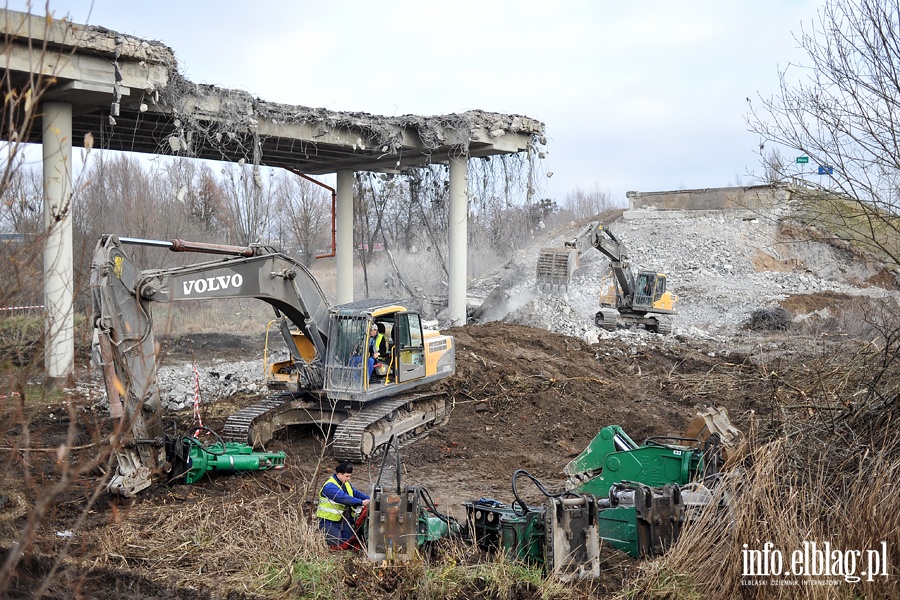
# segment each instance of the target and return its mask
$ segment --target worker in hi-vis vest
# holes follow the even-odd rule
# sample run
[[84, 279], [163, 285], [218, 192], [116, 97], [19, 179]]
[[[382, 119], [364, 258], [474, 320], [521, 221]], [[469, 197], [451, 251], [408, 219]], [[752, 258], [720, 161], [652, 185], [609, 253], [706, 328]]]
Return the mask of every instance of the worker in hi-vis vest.
[[350, 482], [354, 466], [348, 462], [342, 462], [336, 467], [335, 472], [326, 481], [320, 490], [318, 506], [316, 514], [319, 520], [319, 526], [325, 533], [329, 545], [336, 546], [348, 541], [354, 534], [354, 508], [369, 506], [369, 496], [360, 490], [354, 489]]

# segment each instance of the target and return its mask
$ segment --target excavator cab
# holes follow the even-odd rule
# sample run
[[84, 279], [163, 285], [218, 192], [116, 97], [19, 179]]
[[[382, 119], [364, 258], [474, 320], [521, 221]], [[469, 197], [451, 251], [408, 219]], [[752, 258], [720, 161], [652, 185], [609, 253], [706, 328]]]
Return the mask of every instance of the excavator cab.
[[649, 310], [653, 308], [655, 302], [659, 300], [665, 291], [666, 283], [666, 276], [649, 271], [640, 271], [637, 276], [635, 282], [635, 292], [632, 307], [639, 310], [644, 309]]
[[[331, 308], [328, 338], [329, 343], [325, 358], [325, 380], [324, 389], [329, 398], [366, 401], [418, 385], [427, 380], [439, 380], [456, 370], [448, 337], [424, 328], [419, 314], [385, 300], [364, 300]], [[372, 345], [372, 332], [376, 335], [380, 349], [378, 359], [374, 355]]]
[[672, 311], [676, 297], [666, 291], [667, 278], [665, 274], [648, 271], [640, 271], [635, 280], [635, 290], [631, 309], [651, 312], [659, 310], [666, 311]]

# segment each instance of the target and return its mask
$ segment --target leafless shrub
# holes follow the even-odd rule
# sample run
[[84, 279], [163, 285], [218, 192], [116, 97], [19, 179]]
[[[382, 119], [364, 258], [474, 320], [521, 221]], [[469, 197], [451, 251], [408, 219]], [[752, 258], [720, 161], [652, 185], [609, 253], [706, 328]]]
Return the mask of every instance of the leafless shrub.
[[787, 329], [791, 326], [791, 314], [785, 309], [781, 307], [773, 308], [760, 308], [753, 311], [744, 326], [747, 329], [758, 331], [783, 331]]
[[589, 190], [584, 190], [578, 186], [572, 191], [567, 194], [562, 204], [563, 209], [571, 213], [575, 219], [583, 219], [590, 218], [613, 209], [620, 207], [612, 197], [609, 191], [600, 190], [599, 184], [595, 184], [594, 188]]
[[809, 314], [794, 316], [792, 329], [796, 330], [798, 334], [812, 338], [818, 338], [824, 336], [833, 337], [843, 337], [855, 339], [872, 339], [878, 336], [878, 328], [872, 324], [873, 315], [884, 315], [897, 310], [895, 301], [860, 298], [851, 303], [845, 303], [839, 306], [827, 307]]

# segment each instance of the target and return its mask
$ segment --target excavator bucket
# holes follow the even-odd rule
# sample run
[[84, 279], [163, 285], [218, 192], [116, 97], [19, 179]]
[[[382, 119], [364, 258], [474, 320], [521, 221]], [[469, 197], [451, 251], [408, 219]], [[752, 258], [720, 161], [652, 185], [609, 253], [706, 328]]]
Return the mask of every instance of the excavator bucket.
[[561, 290], [566, 291], [578, 262], [577, 251], [571, 248], [545, 248], [540, 251], [537, 263], [536, 278], [536, 283], [539, 289]]
[[697, 415], [688, 425], [683, 437], [700, 440], [701, 444], [713, 435], [717, 434], [722, 443], [723, 457], [726, 462], [731, 458], [739, 454], [742, 450], [744, 439], [743, 433], [730, 422], [726, 409], [722, 407], [716, 407], [698, 406]]

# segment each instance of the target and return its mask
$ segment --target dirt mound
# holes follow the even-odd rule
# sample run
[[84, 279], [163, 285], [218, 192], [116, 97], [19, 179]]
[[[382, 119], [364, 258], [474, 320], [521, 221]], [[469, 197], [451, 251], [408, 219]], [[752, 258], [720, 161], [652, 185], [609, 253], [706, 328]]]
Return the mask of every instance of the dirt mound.
[[816, 294], [799, 294], [789, 296], [780, 303], [782, 307], [795, 314], [809, 314], [825, 310], [834, 311], [834, 310], [841, 311], [860, 303], [860, 298], [846, 294], [831, 292], [823, 292]]
[[[652, 337], [643, 345], [608, 339], [599, 345], [521, 325], [497, 322], [451, 329], [457, 343], [457, 375], [442, 384], [452, 406], [449, 423], [402, 452], [405, 483], [425, 486], [441, 509], [459, 518], [465, 516], [461, 502], [487, 496], [512, 503], [510, 479], [516, 469], [525, 469], [552, 491], [564, 486], [563, 468], [605, 424], [619, 424], [638, 442], [651, 435], [681, 434], [698, 404], [726, 405], [736, 425], [745, 424], [748, 411], [761, 407], [768, 393], [767, 384], [744, 356], [723, 357], [695, 346], [672, 347], [655, 344]], [[200, 501], [213, 499], [224, 506], [240, 504], [256, 494], [306, 499], [304, 510], [312, 509], [311, 492], [331, 466], [330, 453], [322, 437], [303, 431], [291, 431], [275, 440], [269, 450], [285, 450], [288, 468], [279, 474], [207, 477], [194, 486], [158, 487], [144, 492], [135, 507], [109, 496], [92, 499], [93, 490], [105, 477], [99, 468], [88, 468], [53, 499], [29, 552], [33, 558], [23, 563], [12, 589], [21, 595], [37, 588], [46, 573], [45, 559], [59, 553], [70, 530], [82, 556], [101, 556], [109, 566], [110, 552], [133, 556], [121, 571], [107, 567], [101, 571], [67, 566], [62, 580], [78, 586], [86, 596], [105, 598], [102, 589], [118, 590], [137, 599], [177, 594], [178, 579], [170, 580], [171, 588], [157, 587], [160, 577], [171, 577], [162, 562], [148, 568], [140, 550], [110, 548], [123, 519], [151, 540], [160, 526]], [[77, 429], [71, 461], [75, 465], [96, 451], [92, 445], [109, 429], [96, 409], [68, 414], [49, 407], [35, 407], [30, 446], [55, 449], [73, 424]], [[50, 483], [59, 471], [56, 452], [32, 452], [24, 470], [6, 469], [26, 496]], [[11, 548], [25, 516], [0, 521], [0, 548]], [[374, 484], [380, 462], [358, 468], [357, 484], [366, 489]], [[609, 581], [620, 582], [625, 560], [619, 553], [610, 565]], [[172, 566], [172, 573], [197, 573], [203, 570], [203, 556], [186, 566]], [[535, 489], [519, 489], [527, 501], [542, 502]], [[20, 439], [21, 430], [6, 430], [8, 440]], [[86, 506], [92, 507], [84, 524], [78, 521]], [[46, 597], [67, 597], [58, 587]], [[198, 584], [210, 585], [214, 583], [193, 576]], [[32, 484], [24, 483], [27, 469]], [[178, 597], [205, 597], [185, 593]], [[216, 427], [212, 415], [207, 424]]]
[[592, 347], [581, 340], [515, 324], [495, 322], [448, 330], [457, 342], [457, 375], [444, 386], [454, 403], [449, 423], [415, 446], [406, 459], [413, 477], [422, 479], [448, 505], [483, 494], [510, 502], [510, 477], [516, 469], [526, 469], [550, 488], [563, 486], [563, 467], [587, 446], [602, 426], [618, 424], [637, 442], [654, 435], [680, 435], [694, 415], [695, 405], [725, 405], [734, 422], [745, 425], [748, 412], [759, 408], [766, 394], [767, 382], [757, 377], [747, 358], [733, 355], [726, 359], [692, 347], [661, 347], [650, 341], [638, 347], [613, 339]]

